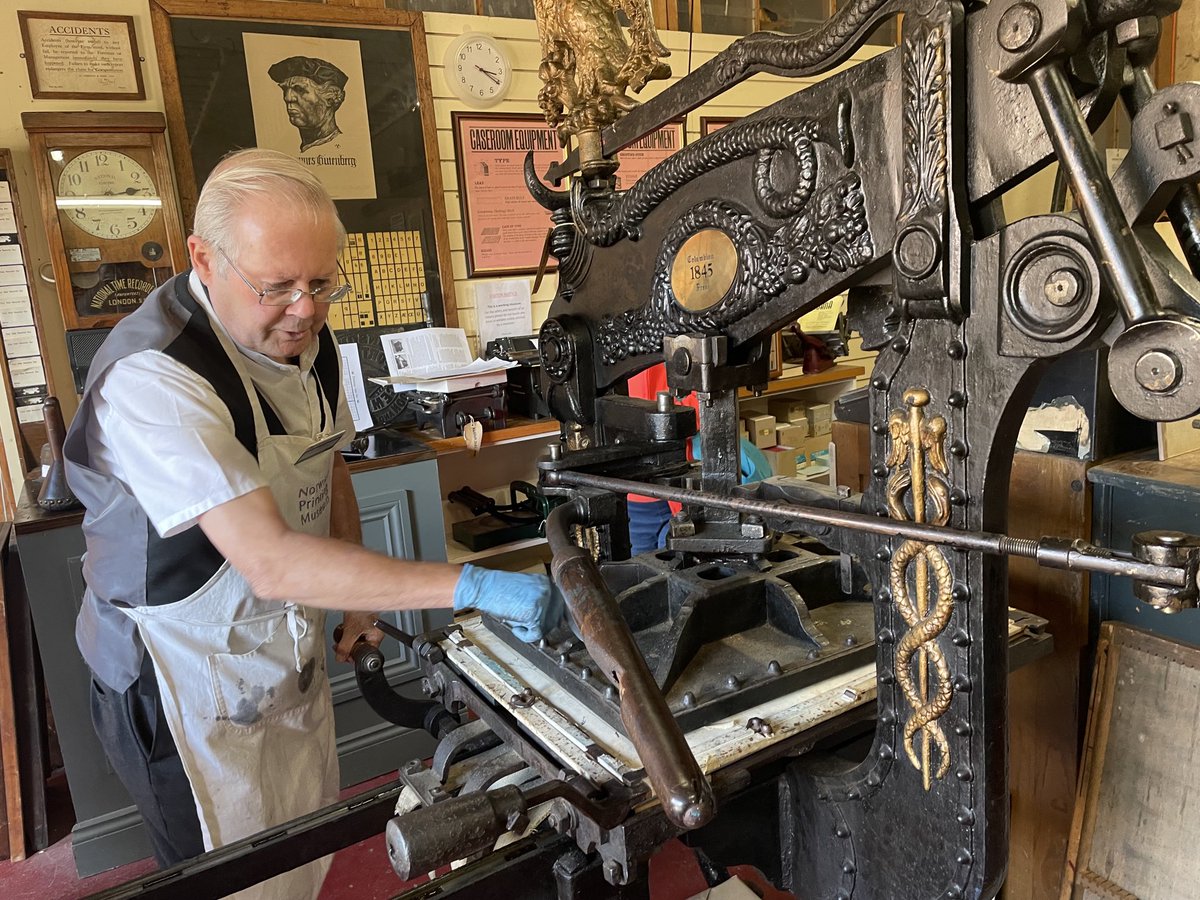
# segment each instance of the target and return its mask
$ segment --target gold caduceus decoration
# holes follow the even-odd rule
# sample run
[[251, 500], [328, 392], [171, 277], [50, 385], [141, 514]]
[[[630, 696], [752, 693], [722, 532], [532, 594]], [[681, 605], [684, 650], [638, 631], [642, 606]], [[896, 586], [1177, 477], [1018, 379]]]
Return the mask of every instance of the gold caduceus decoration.
[[[948, 710], [953, 696], [949, 668], [937, 638], [945, 630], [953, 610], [952, 594], [953, 578], [948, 561], [936, 545], [908, 539], [892, 557], [890, 565], [890, 588], [898, 609], [908, 627], [896, 650], [896, 678], [912, 711], [903, 729], [904, 748], [912, 764], [922, 773], [925, 790], [930, 790], [933, 773], [931, 756], [935, 746], [939, 755], [936, 778], [943, 778], [950, 767], [950, 746], [938, 721]], [[926, 418], [925, 409], [931, 400], [928, 391], [910, 388], [902, 396], [907, 409], [894, 411], [889, 418], [890, 447], [886, 465], [892, 470], [887, 489], [888, 508], [894, 519], [909, 520], [905, 497], [909, 496], [913, 522], [946, 525], [950, 516], [949, 487], [943, 476], [949, 474], [944, 451], [946, 424], [941, 416]], [[933, 604], [930, 608], [930, 572], [934, 582]], [[919, 755], [913, 740], [919, 732], [921, 737]], [[932, 518], [927, 517], [927, 506], [932, 506]], [[914, 590], [909, 591], [910, 569]]]

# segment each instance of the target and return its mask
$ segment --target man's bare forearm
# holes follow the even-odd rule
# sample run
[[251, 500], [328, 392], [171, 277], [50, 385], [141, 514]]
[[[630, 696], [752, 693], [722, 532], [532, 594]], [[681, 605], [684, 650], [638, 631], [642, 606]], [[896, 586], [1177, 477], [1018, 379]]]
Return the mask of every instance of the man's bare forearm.
[[290, 529], [281, 517], [268, 489], [262, 488], [216, 507], [200, 516], [199, 525], [219, 552], [245, 577], [258, 597], [324, 608], [350, 610], [418, 609], [452, 606], [454, 589], [462, 569], [448, 564], [397, 560], [341, 540], [310, 535]]
[[258, 597], [295, 602], [303, 605], [333, 609], [370, 611], [450, 607], [461, 568], [444, 563], [420, 562], [395, 559], [343, 541], [290, 532], [287, 550], [296, 554], [291, 561], [281, 557], [273, 559], [266, 565], [252, 566], [253, 577], [242, 570]]

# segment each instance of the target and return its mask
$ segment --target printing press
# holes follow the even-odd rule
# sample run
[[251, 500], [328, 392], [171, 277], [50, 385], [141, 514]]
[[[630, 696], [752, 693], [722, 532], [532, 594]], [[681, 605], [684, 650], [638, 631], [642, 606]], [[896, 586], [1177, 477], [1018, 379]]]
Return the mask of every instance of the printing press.
[[[1155, 88], [1149, 73], [1162, 18], [1179, 0], [994, 0], [989, 4], [852, 0], [821, 28], [801, 36], [752, 33], [640, 106], [624, 92], [665, 73], [646, 4], [616, 3], [632, 23], [628, 47], [611, 8], [570, 19], [575, 3], [537, 2], [544, 51], [542, 107], [576, 149], [549, 173], [562, 189], [549, 190], [526, 161], [527, 184], [552, 217], [560, 286], [539, 337], [543, 394], [562, 431], [538, 462], [542, 490], [560, 501], [547, 520], [554, 581], [567, 603], [568, 623], [537, 646], [476, 615], [406, 641], [425, 672], [426, 701], [374, 695], [395, 721], [424, 724], [441, 742], [431, 763], [404, 766], [385, 840], [395, 870], [405, 879], [467, 859], [466, 864], [412, 891], [413, 897], [646, 898], [648, 858], [676, 835], [725, 863], [747, 862], [796, 897], [888, 899], [994, 897], [1007, 867], [1007, 680], [1011, 667], [1046, 650], [1042, 624], [1008, 608], [1006, 558], [1133, 578], [1139, 598], [1165, 611], [1196, 605], [1200, 538], [1172, 532], [1143, 532], [1129, 555], [1061, 536], [1019, 541], [1004, 534], [1014, 436], [1042, 371], [1061, 354], [1107, 344], [1111, 390], [1127, 411], [1150, 421], [1180, 420], [1200, 411], [1200, 153], [1200, 84]], [[878, 355], [870, 385], [872, 479], [863, 495], [781, 478], [739, 485], [737, 391], [767, 384], [769, 336], [830, 297], [847, 290], [849, 324]], [[882, 20], [904, 14], [901, 44], [690, 144], [624, 191], [615, 190], [615, 152], [760, 72], [806, 80], [838, 68]], [[1075, 211], [1004, 222], [999, 196], [1055, 160], [1075, 196]], [[630, 492], [680, 503], [664, 550], [630, 559], [625, 498]], [[1130, 152], [1110, 179], [1090, 134], [1118, 103], [1132, 120]], [[670, 390], [649, 401], [625, 396], [626, 378], [664, 362]], [[360, 839], [349, 805], [324, 815], [346, 841]], [[1177, 261], [1152, 226], [1167, 215], [1188, 259]], [[293, 832], [292, 864], [333, 848]], [[675, 401], [687, 391], [699, 395], [699, 417]], [[700, 461], [690, 462], [685, 447], [698, 429]], [[238, 871], [270, 874], [262, 855]]]

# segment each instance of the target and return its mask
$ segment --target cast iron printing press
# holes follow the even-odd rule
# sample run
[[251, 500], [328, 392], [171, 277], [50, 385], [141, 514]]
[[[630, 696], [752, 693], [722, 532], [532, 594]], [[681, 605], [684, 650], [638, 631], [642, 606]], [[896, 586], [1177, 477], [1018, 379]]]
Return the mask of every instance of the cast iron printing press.
[[[409, 641], [424, 670], [428, 703], [376, 695], [397, 720], [422, 723], [442, 740], [431, 766], [409, 763], [386, 841], [394, 868], [406, 878], [468, 857], [468, 864], [416, 891], [416, 896], [576, 898], [646, 896], [646, 859], [679, 833], [726, 861], [749, 862], [799, 898], [993, 897], [1003, 880], [1007, 848], [1006, 682], [1012, 657], [1037, 651], [1039, 638], [1009, 616], [1006, 557], [1132, 578], [1141, 599], [1167, 611], [1196, 604], [1200, 540], [1168, 531], [1140, 534], [1128, 556], [1068, 539], [1016, 540], [1003, 534], [1014, 435], [1043, 368], [1062, 353], [1108, 344], [1111, 390], [1126, 409], [1145, 420], [1176, 420], [1200, 411], [1200, 147], [1200, 84], [1155, 88], [1147, 68], [1158, 48], [1159, 21], [1179, 0], [998, 0], [985, 4], [851, 0], [822, 28], [799, 37], [752, 33], [642, 106], [624, 95], [666, 72], [646, 3], [591, 4], [538, 0], [544, 111], [577, 149], [549, 174], [564, 189], [548, 190], [527, 162], [529, 188], [552, 213], [560, 286], [540, 336], [544, 397], [563, 427], [538, 464], [543, 490], [563, 499], [547, 520], [554, 578], [566, 601], [571, 624], [534, 647], [478, 615]], [[844, 290], [851, 327], [879, 354], [870, 386], [872, 479], [862, 495], [780, 479], [738, 486], [737, 389], [768, 382], [767, 340], [774, 331]], [[690, 144], [624, 191], [614, 189], [615, 152], [758, 72], [808, 79], [839, 67], [882, 20], [904, 13], [900, 45]], [[1076, 211], [1004, 222], [998, 197], [1054, 159], [1072, 188]], [[630, 558], [625, 500], [628, 492], [681, 502], [664, 551]], [[1111, 180], [1089, 134], [1120, 101], [1132, 120], [1130, 152]], [[623, 395], [628, 376], [663, 361], [671, 391], [645, 401]], [[1180, 264], [1152, 226], [1166, 213], [1188, 257]], [[687, 460], [696, 417], [674, 397], [698, 393], [700, 463]], [[858, 756], [836, 752], [839, 742], [865, 733]], [[612, 7], [625, 11], [632, 26], [627, 44]]]

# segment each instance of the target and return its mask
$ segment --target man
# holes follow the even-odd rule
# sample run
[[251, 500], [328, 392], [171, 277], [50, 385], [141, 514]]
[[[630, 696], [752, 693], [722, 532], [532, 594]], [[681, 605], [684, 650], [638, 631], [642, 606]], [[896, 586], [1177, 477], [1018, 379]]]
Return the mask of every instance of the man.
[[268, 74], [281, 88], [289, 120], [299, 131], [301, 142], [300, 153], [330, 141], [341, 133], [336, 121], [336, 114], [345, 99], [345, 85], [349, 77], [333, 64], [319, 58], [294, 56], [275, 63], [268, 70]]
[[[529, 641], [558, 621], [545, 578], [398, 560], [359, 547], [359, 519], [348, 470], [338, 451], [354, 435], [340, 379], [338, 349], [325, 325], [329, 304], [345, 295], [336, 258], [346, 236], [324, 187], [299, 163], [275, 151], [250, 150], [230, 155], [215, 168], [202, 190], [188, 244], [193, 267], [150, 295], [141, 308], [118, 324], [97, 355], [64, 448], [69, 482], [85, 507], [85, 593], [76, 638], [93, 675], [93, 720], [110, 760], [142, 812], [158, 861], [166, 866], [334, 802], [339, 786], [331, 704], [324, 664], [324, 609], [347, 609], [338, 656], [344, 660], [357, 639], [381, 640], [371, 625], [375, 610], [471, 606], [496, 615]], [[266, 883], [253, 897], [315, 898], [328, 865], [319, 861]]]

